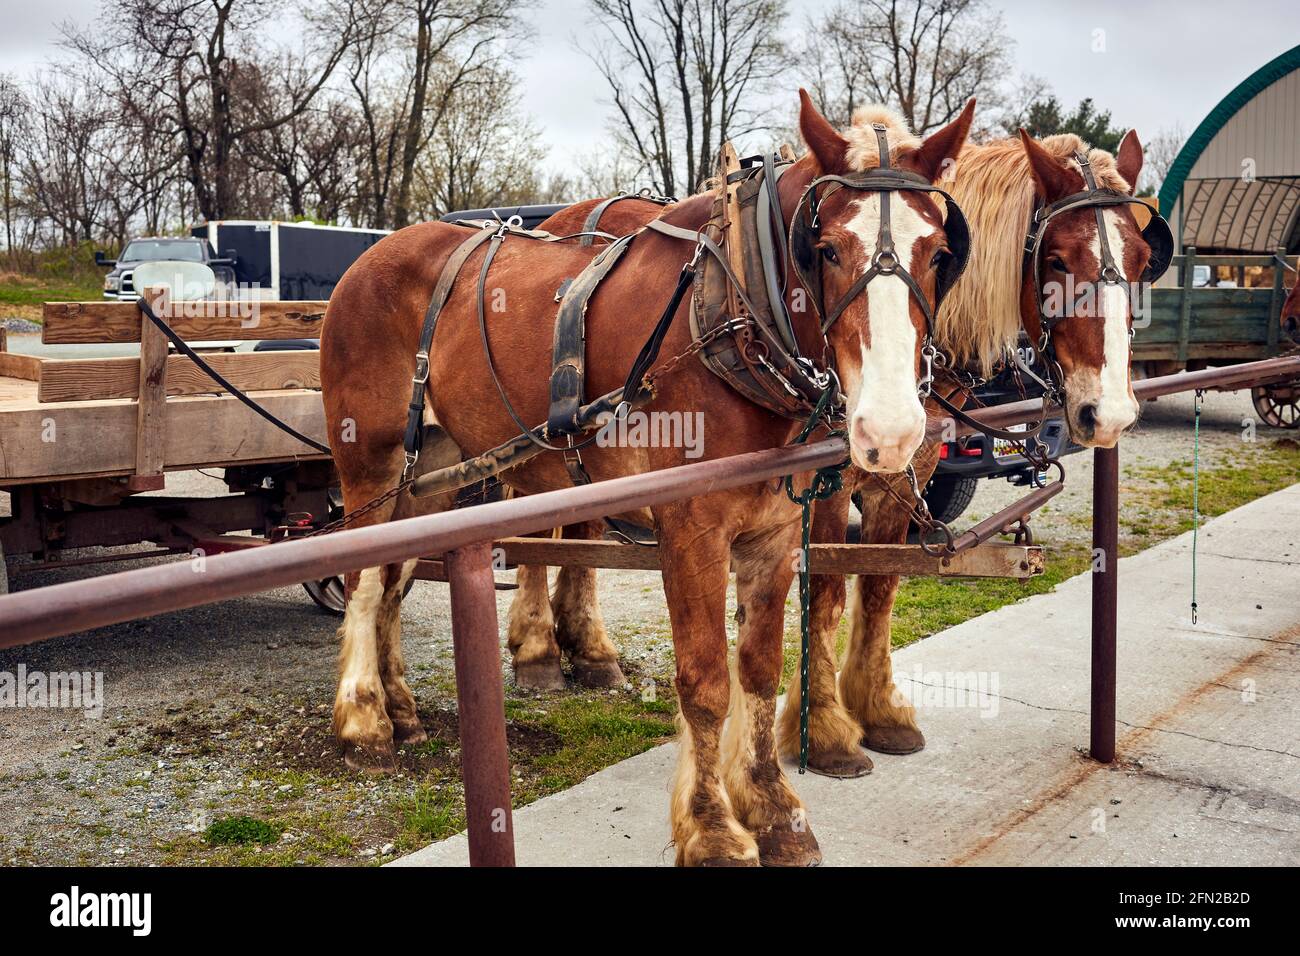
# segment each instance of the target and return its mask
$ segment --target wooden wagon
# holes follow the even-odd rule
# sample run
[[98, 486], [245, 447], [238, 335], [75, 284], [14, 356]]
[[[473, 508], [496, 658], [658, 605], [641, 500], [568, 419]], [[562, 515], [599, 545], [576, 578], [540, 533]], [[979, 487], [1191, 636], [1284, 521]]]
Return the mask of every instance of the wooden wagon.
[[[0, 490], [9, 493], [11, 515], [0, 518], [0, 589], [16, 569], [39, 570], [169, 553], [226, 550], [243, 539], [259, 542], [322, 522], [331, 511], [332, 462], [327, 456], [270, 425], [214, 383], [189, 358], [170, 352], [168, 339], [130, 302], [46, 303], [41, 342], [55, 346], [139, 343], [139, 356], [79, 358], [39, 357], [9, 352], [0, 339]], [[319, 363], [316, 351], [219, 352], [205, 356], [218, 371], [299, 432], [321, 440], [326, 429], [319, 391]], [[314, 302], [259, 302], [251, 313], [210, 302], [172, 319], [173, 328], [187, 341], [240, 341], [318, 337], [326, 303]], [[168, 473], [222, 468], [229, 495], [213, 497], [177, 497], [164, 495]], [[65, 557], [67, 551], [141, 544], [150, 541], [156, 549], [103, 552]]]
[[[1174, 257], [1170, 271], [1171, 283], [1152, 289], [1147, 316], [1135, 317], [1133, 343], [1134, 376], [1147, 377], [1270, 358], [1300, 348], [1299, 344], [1281, 329], [1281, 313], [1286, 294], [1284, 279], [1290, 265], [1282, 249], [1274, 255], [1228, 255], [1198, 256], [1194, 248], [1187, 248], [1184, 255]], [[1300, 428], [1300, 382], [1254, 387], [1252, 395], [1257, 413], [1264, 422], [1277, 427]], [[1266, 284], [1247, 286], [1248, 279], [1263, 279]]]

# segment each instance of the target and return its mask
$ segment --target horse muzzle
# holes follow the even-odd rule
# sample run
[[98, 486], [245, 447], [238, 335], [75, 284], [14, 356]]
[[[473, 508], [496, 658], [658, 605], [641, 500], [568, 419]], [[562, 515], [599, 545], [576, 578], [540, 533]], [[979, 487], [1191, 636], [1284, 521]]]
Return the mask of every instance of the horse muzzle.
[[1111, 400], [1092, 398], [1076, 402], [1067, 401], [1067, 422], [1072, 440], [1083, 447], [1096, 448], [1113, 448], [1121, 437], [1137, 421], [1139, 405], [1130, 395], [1117, 400]]
[[867, 472], [894, 473], [904, 471], [923, 442], [925, 435], [925, 415], [918, 402], [916, 416], [889, 422], [882, 422], [862, 414], [854, 414], [850, 429], [850, 456], [856, 466]]

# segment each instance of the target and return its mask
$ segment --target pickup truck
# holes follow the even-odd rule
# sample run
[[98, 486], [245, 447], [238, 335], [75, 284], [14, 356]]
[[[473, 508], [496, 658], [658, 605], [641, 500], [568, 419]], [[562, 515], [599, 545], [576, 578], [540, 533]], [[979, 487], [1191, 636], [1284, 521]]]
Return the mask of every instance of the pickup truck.
[[95, 264], [109, 268], [104, 280], [103, 294], [106, 299], [134, 301], [139, 295], [133, 284], [134, 269], [146, 262], [177, 260], [202, 263], [212, 268], [219, 289], [228, 289], [233, 285], [235, 278], [233, 257], [220, 258], [215, 256], [207, 239], [192, 237], [142, 237], [130, 240], [116, 260], [108, 259], [100, 250], [95, 253]]

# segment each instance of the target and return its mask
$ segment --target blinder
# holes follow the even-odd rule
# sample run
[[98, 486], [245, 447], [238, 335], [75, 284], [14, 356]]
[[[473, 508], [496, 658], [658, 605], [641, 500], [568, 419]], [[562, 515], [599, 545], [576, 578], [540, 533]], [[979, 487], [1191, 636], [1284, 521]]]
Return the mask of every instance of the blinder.
[[1154, 282], [1166, 272], [1172, 260], [1174, 244], [1170, 225], [1160, 214], [1141, 199], [1121, 192], [1097, 187], [1088, 158], [1080, 152], [1075, 157], [1085, 181], [1085, 189], [1038, 208], [1033, 213], [1026, 238], [1024, 270], [1032, 271], [1038, 303], [1040, 323], [1045, 335], [1065, 316], [1048, 316], [1043, 308], [1040, 251], [1048, 227], [1053, 219], [1067, 212], [1091, 208], [1095, 213], [1101, 256], [1100, 268], [1096, 283], [1125, 284], [1126, 278], [1115, 260], [1107, 237], [1103, 215], [1104, 209], [1126, 205], [1142, 205], [1151, 210], [1151, 218], [1140, 234], [1150, 249], [1148, 262], [1139, 279], [1140, 284]]
[[[796, 273], [813, 302], [825, 333], [870, 281], [879, 275], [897, 275], [906, 283], [925, 314], [928, 333], [933, 334], [934, 318], [944, 298], [960, 277], [969, 258], [970, 244], [969, 227], [961, 209], [950, 194], [918, 174], [891, 166], [885, 126], [873, 123], [879, 144], [880, 166], [864, 172], [820, 177], [808, 185], [796, 206], [790, 229], [789, 244]], [[826, 198], [842, 187], [879, 193], [881, 197], [881, 226], [870, 268], [859, 277], [836, 305], [828, 311], [823, 296], [821, 257], [815, 247], [820, 234], [819, 207]], [[932, 308], [916, 279], [895, 254], [890, 225], [890, 197], [893, 192], [910, 192], [936, 193], [946, 201], [944, 226], [950, 251], [937, 268], [935, 301]]]

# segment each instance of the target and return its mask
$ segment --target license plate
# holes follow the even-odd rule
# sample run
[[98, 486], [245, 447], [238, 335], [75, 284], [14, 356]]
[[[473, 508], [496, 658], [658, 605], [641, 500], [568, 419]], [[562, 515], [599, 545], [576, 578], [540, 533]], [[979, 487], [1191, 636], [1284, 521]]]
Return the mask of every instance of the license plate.
[[[996, 438], [993, 444], [993, 453], [995, 457], [1006, 457], [1019, 454], [1020, 449], [1015, 441], [1008, 439]], [[1023, 432], [1027, 430], [1027, 424], [1021, 423], [1022, 424], [1013, 425], [1005, 430], [1015, 432]]]

